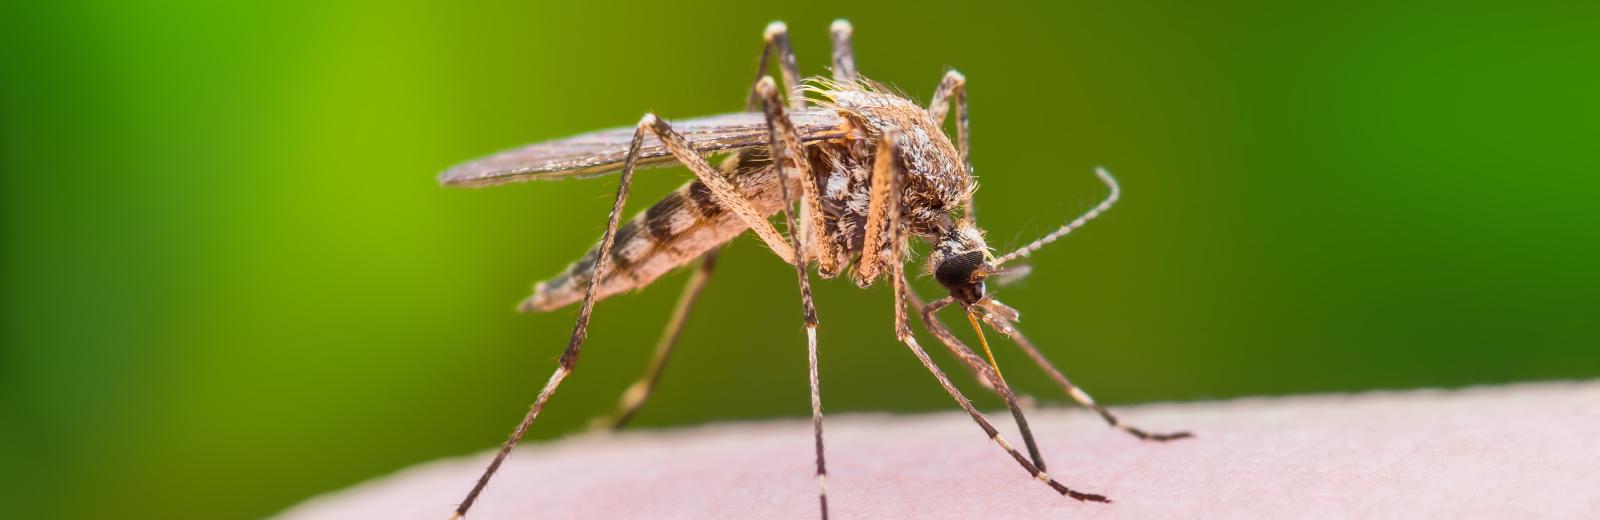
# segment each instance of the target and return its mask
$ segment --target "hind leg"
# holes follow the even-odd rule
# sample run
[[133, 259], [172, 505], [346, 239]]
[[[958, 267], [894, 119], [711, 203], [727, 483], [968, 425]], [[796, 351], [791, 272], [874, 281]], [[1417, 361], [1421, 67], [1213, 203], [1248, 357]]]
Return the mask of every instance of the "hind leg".
[[593, 428], [602, 428], [614, 431], [624, 428], [638, 412], [657, 386], [686, 321], [714, 269], [717, 257], [717, 250], [704, 254], [699, 265], [691, 275], [682, 292], [666, 327], [656, 345], [648, 369], [624, 393], [619, 401], [618, 408], [609, 416], [596, 418], [591, 424]]
[[622, 170], [618, 189], [598, 251], [595, 267], [595, 275], [590, 280], [568, 343], [559, 361], [559, 365], [542, 389], [525, 415], [501, 447], [464, 499], [457, 507], [452, 519], [464, 517], [510, 452], [524, 436], [562, 382], [574, 369], [586, 337], [599, 283], [607, 269], [621, 216], [630, 188], [646, 129], [656, 119], [648, 114], [636, 129]]

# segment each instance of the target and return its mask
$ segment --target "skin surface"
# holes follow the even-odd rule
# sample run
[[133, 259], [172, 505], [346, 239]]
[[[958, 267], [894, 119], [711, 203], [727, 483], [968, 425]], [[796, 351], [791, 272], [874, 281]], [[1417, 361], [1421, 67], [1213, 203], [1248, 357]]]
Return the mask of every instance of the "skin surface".
[[[1032, 480], [980, 433], [965, 414], [829, 416], [827, 427], [830, 506], [839, 518], [1600, 518], [1600, 382], [1523, 384], [1501, 387], [1273, 398], [1119, 408], [1126, 421], [1156, 430], [1191, 429], [1198, 438], [1168, 443], [1141, 443], [1078, 409], [1041, 409], [1029, 414], [1053, 476], [1074, 488], [1109, 495], [1113, 504], [1078, 503]], [[815, 518], [816, 509], [809, 422], [786, 421], [722, 424], [673, 430], [580, 435], [552, 443], [523, 445], [487, 490], [470, 518]], [[425, 464], [307, 501], [281, 514], [284, 519], [383, 518], [444, 519], [488, 457], [477, 454]]]

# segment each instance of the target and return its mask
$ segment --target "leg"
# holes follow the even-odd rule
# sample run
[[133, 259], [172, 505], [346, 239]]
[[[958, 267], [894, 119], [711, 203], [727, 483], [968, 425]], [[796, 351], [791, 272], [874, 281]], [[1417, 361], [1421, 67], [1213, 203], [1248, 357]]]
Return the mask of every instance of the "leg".
[[842, 18], [833, 22], [830, 29], [832, 44], [832, 71], [834, 79], [838, 82], [843, 83], [855, 82], [858, 78], [851, 43], [853, 29], [850, 23]]
[[1102, 495], [1080, 492], [1067, 487], [1055, 480], [1014, 449], [973, 405], [950, 382], [948, 378], [932, 361], [911, 335], [901, 339], [951, 397], [968, 413], [984, 432], [1036, 479], [1046, 484], [1059, 493], [1081, 501], [1103, 502], [1110, 503], [1109, 499]]
[[691, 275], [657, 344], [646, 372], [625, 391], [615, 412], [609, 417], [597, 418], [596, 425], [613, 431], [620, 430], [630, 422], [657, 386], [687, 318], [715, 267], [717, 253], [715, 249], [704, 255], [699, 266]]
[[[937, 336], [949, 334], [949, 330], [936, 320], [931, 320], [927, 318], [933, 314], [927, 310], [927, 304], [913, 291], [907, 290], [907, 301], [912, 313], [923, 316], [925, 328]], [[982, 386], [998, 395], [999, 391], [980, 368], [967, 363], [963, 359], [964, 363], [972, 374], [973, 378]], [[960, 345], [970, 351], [958, 338], [954, 342], [946, 342], [948, 348], [952, 343]], [[955, 354], [960, 358], [966, 357], [960, 354]]]
[[658, 137], [678, 161], [690, 169], [701, 183], [708, 188], [714, 201], [734, 214], [763, 240], [770, 249], [786, 262], [794, 263], [796, 258], [792, 247], [768, 220], [766, 216], [754, 209], [741, 193], [697, 152], [666, 122], [650, 114], [642, 124]]
[[983, 313], [981, 318], [992, 327], [1011, 338], [1017, 344], [1045, 371], [1051, 376], [1064, 391], [1082, 405], [1094, 411], [1112, 427], [1130, 434], [1142, 440], [1157, 441], [1165, 441], [1193, 437], [1191, 432], [1161, 433], [1149, 433], [1141, 429], [1125, 424], [1103, 407], [1097, 404], [1091, 396], [1073, 384], [1057, 369], [1043, 355], [1015, 326], [1011, 320], [994, 313]]
[[[803, 320], [807, 337], [810, 393], [816, 462], [815, 476], [819, 487], [819, 503], [821, 519], [827, 520], [829, 511], [826, 493], [826, 475], [822, 423], [822, 408], [820, 394], [816, 330], [819, 323], [809, 284], [805, 251], [792, 210], [795, 204], [788, 186], [784, 157], [785, 153], [796, 153], [800, 150], [797, 134], [777, 98], [771, 77], [764, 77], [757, 83], [756, 92], [763, 97], [769, 134], [769, 142], [771, 157], [780, 174], [779, 190], [784, 201], [784, 214], [797, 260], [795, 265], [802, 304]], [[808, 197], [814, 203], [815, 190], [803, 158], [797, 157], [796, 163], [801, 171], [800, 175]], [[820, 207], [812, 214], [820, 218]]]
[[[790, 108], [797, 110], [805, 108], [806, 104], [804, 98], [797, 93], [796, 88], [799, 77], [797, 63], [788, 39], [786, 23], [775, 21], [769, 24], [763, 33], [764, 43], [756, 75], [757, 81], [768, 75], [767, 70], [768, 62], [773, 52], [777, 52], [783, 81]], [[762, 105], [761, 95], [752, 90], [747, 100], [746, 111], [758, 111]]]
[[465, 515], [509, 453], [522, 438], [560, 384], [573, 371], [585, 339], [598, 285], [607, 268], [623, 208], [628, 194], [646, 128], [657, 120], [653, 115], [646, 115], [640, 122], [632, 141], [622, 171], [618, 189], [598, 251], [594, 275], [590, 280], [568, 343], [559, 361], [559, 366], [540, 392], [525, 416], [501, 447], [484, 472], [455, 511], [453, 518], [459, 518]]
[[1041, 470], [1046, 470], [1046, 465], [1040, 453], [1022, 410], [1013, 391], [996, 370], [957, 338], [937, 319], [936, 312], [954, 302], [953, 298], [947, 296], [925, 307], [915, 293], [908, 290], [906, 296], [913, 308], [921, 314], [925, 327], [932, 333], [955, 355], [977, 375], [978, 379], [1005, 401], [1015, 420], [1033, 463]]
[[[879, 274], [887, 257], [893, 264], [894, 253], [885, 250], [885, 236], [893, 237], [898, 232], [889, 228], [898, 221], [899, 205], [899, 172], [901, 168], [898, 157], [898, 147], [893, 144], [895, 130], [886, 128], [875, 153], [862, 249], [854, 271], [855, 283], [861, 287], [867, 287]], [[896, 335], [909, 335], [910, 331], [905, 322], [903, 309], [896, 309]], [[895, 249], [895, 244], [888, 244], [889, 249]]]
[[[803, 156], [804, 151], [798, 133], [779, 100], [771, 76], [760, 78], [755, 87], [756, 94], [762, 99], [771, 131], [772, 146], [775, 151], [781, 145], [782, 149], [772, 154], [775, 163], [780, 169], [787, 170], [785, 163], [779, 159], [783, 157], [795, 157], [795, 172], [781, 171], [780, 177], [786, 179], [796, 176], [801, 186], [804, 200], [802, 218], [810, 221], [798, 229], [793, 221], [788, 224], [790, 230], [805, 229], [804, 233], [790, 232], [797, 240], [804, 238], [810, 241], [801, 243], [811, 247], [794, 246], [797, 251], [805, 251], [810, 254], [799, 255], [803, 259], [816, 258], [818, 269], [825, 276], [832, 276], [841, 270], [835, 250], [835, 244], [827, 238], [825, 214], [821, 204], [821, 197], [808, 161]], [[786, 181], [780, 191], [788, 193]]]
[[[907, 239], [901, 218], [900, 197], [904, 173], [898, 159], [898, 150], [895, 144], [896, 132], [888, 129], [879, 144], [874, 175], [888, 175], [891, 180], [888, 184], [888, 228], [891, 232], [890, 273], [895, 299], [896, 337], [905, 344], [952, 398], [966, 411], [986, 434], [1009, 454], [1035, 478], [1048, 485], [1059, 493], [1081, 501], [1110, 502], [1105, 496], [1072, 490], [1051, 478], [1040, 468], [1014, 449], [960, 391], [951, 384], [948, 378], [931, 360], [912, 334], [906, 320], [907, 285], [905, 281], [902, 250]], [[877, 176], [873, 186], [877, 188]]]
[[965, 173], [965, 191], [967, 195], [965, 205], [965, 218], [970, 221], [975, 221], [975, 209], [972, 199], [973, 192], [972, 171], [969, 152], [969, 119], [964, 75], [957, 71], [953, 70], [947, 72], [935, 92], [927, 109], [928, 115], [938, 125], [942, 127], [952, 101], [956, 107], [958, 148]]
[[1010, 261], [1025, 257], [1054, 241], [1063, 237], [1080, 228], [1110, 209], [1120, 199], [1120, 186], [1114, 177], [1103, 168], [1096, 168], [1095, 174], [1109, 189], [1109, 194], [1099, 204], [1068, 223], [1061, 226], [1056, 230], [990, 262], [993, 267], [999, 267]]

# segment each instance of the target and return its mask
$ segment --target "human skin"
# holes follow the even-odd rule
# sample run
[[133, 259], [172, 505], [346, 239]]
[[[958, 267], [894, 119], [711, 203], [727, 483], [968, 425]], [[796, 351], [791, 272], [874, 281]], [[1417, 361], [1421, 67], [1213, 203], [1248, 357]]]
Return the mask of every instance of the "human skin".
[[[1083, 503], [1061, 496], [1033, 479], [981, 432], [965, 414], [830, 416], [826, 424], [829, 504], [835, 518], [1600, 518], [1600, 382], [1527, 384], [1448, 391], [1420, 391], [1241, 399], [1232, 401], [1123, 407], [1124, 420], [1154, 430], [1192, 429], [1197, 438], [1164, 443], [1140, 442], [1078, 409], [1041, 409], [1029, 416], [1052, 476], [1075, 489], [1109, 495], [1113, 504]], [[759, 423], [729, 423], [672, 430], [580, 435], [553, 442], [524, 445], [511, 456], [472, 511], [471, 518], [785, 518], [810, 519], [818, 516], [809, 423], [803, 419]], [[281, 514], [283, 519], [384, 518], [444, 519], [482, 469], [487, 453], [429, 463], [307, 501]], [[996, 425], [1010, 425], [1003, 414], [993, 414]], [[1013, 429], [1001, 433], [1020, 445]]]

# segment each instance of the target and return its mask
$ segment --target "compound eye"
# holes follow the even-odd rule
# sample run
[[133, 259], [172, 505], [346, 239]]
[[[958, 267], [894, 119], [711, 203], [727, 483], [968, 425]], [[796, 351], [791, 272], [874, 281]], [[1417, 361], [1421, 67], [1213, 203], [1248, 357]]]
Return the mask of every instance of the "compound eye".
[[936, 267], [934, 275], [941, 285], [952, 291], [968, 286], [972, 283], [971, 276], [974, 271], [984, 264], [984, 254], [980, 251], [972, 251], [965, 253], [948, 257]]

